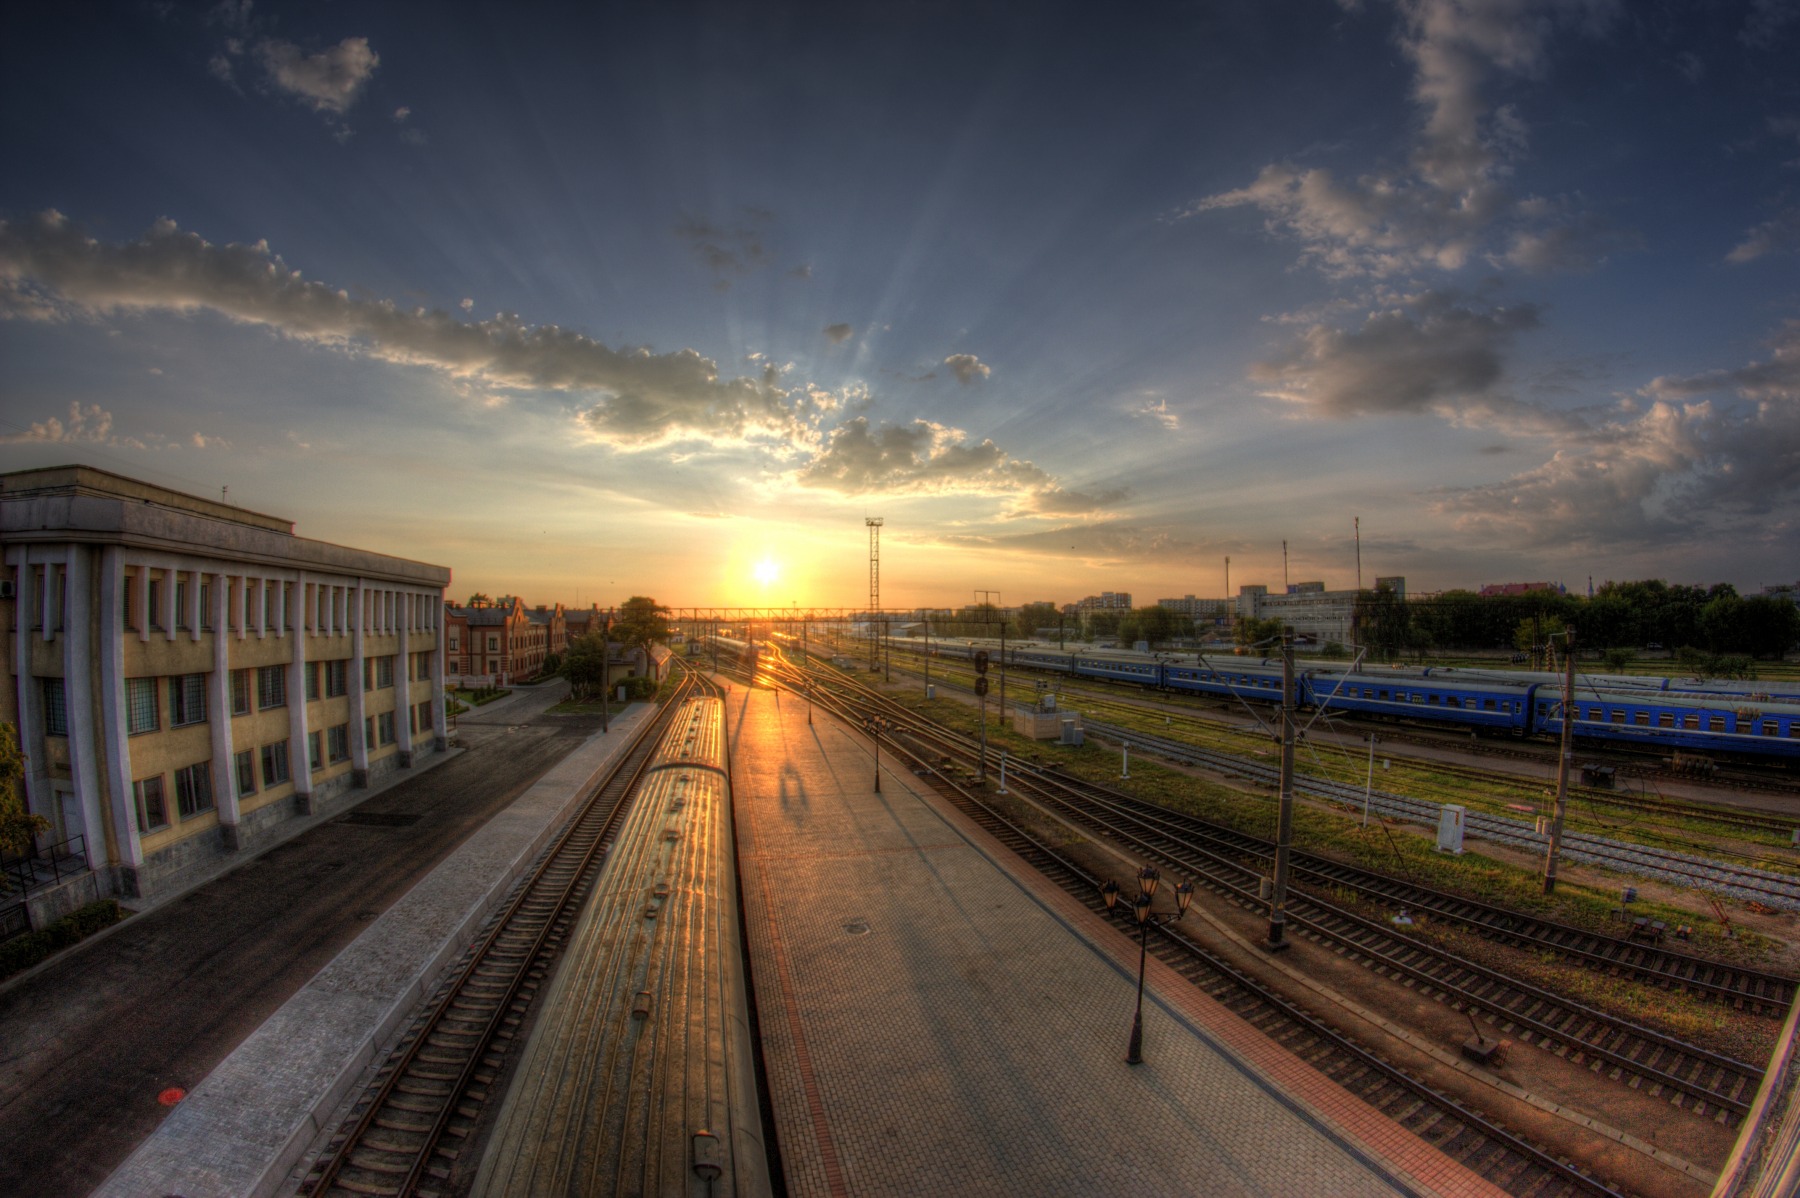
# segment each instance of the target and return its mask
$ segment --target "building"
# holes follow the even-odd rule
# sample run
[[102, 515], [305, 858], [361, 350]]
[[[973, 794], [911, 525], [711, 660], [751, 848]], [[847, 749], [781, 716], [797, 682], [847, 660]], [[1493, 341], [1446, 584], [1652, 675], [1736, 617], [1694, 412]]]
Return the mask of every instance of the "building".
[[609, 618], [608, 614], [600, 612], [596, 604], [592, 604], [588, 610], [571, 609], [564, 612], [565, 638], [564, 649], [558, 651], [566, 651], [567, 645], [585, 636], [602, 631], [608, 626]]
[[1132, 609], [1132, 595], [1127, 592], [1103, 592], [1099, 595], [1085, 597], [1074, 604], [1064, 608], [1065, 614], [1093, 611], [1114, 611], [1127, 612]]
[[1157, 605], [1177, 615], [1185, 616], [1198, 621], [1207, 621], [1219, 624], [1225, 621], [1232, 605], [1228, 599], [1202, 599], [1190, 594], [1182, 598], [1158, 599]]
[[[1332, 641], [1347, 645], [1355, 644], [1354, 617], [1358, 591], [1354, 589], [1327, 591], [1323, 582], [1305, 582], [1290, 585], [1284, 594], [1270, 594], [1266, 586], [1253, 585], [1240, 588], [1236, 614], [1239, 619], [1277, 619], [1292, 627], [1296, 635], [1309, 637], [1322, 643]], [[1402, 602], [1405, 598], [1405, 577], [1377, 577], [1375, 589], [1387, 588]]]
[[292, 820], [348, 804], [354, 791], [447, 746], [439, 642], [448, 568], [295, 536], [292, 522], [78, 465], [0, 474], [0, 538], [9, 585], [0, 589], [0, 610], [11, 633], [11, 681], [0, 716], [16, 724], [25, 756], [28, 807], [51, 822], [39, 849], [59, 844], [85, 862], [68, 905], [106, 895], [146, 897], [169, 891], [220, 861], [267, 844]]

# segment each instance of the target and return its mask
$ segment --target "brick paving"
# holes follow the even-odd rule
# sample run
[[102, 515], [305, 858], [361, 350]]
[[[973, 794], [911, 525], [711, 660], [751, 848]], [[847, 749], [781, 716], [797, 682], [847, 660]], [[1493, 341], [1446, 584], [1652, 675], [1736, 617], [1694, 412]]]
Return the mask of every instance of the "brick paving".
[[730, 709], [741, 870], [750, 950], [779, 1146], [792, 1195], [1170, 1194], [1247, 1195], [1498, 1194], [1497, 1190], [1350, 1096], [1152, 959], [1145, 1002], [1145, 1065], [1123, 1064], [1135, 990], [1136, 946], [1034, 873], [964, 819], [938, 806], [910, 774], [885, 771], [876, 796], [868, 742], [820, 714], [809, 728], [803, 702], [735, 687]]

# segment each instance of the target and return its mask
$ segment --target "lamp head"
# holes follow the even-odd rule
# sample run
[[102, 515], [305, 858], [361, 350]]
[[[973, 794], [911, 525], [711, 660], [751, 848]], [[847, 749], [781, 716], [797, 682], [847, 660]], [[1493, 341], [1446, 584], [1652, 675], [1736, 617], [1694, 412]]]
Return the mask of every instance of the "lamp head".
[[1140, 887], [1146, 896], [1153, 897], [1158, 887], [1160, 876], [1154, 865], [1146, 864], [1139, 871], [1137, 876], [1139, 881]]
[[1110, 913], [1115, 909], [1120, 893], [1120, 888], [1116, 881], [1109, 879], [1099, 888], [1107, 909]]
[[1152, 898], [1148, 893], [1141, 892], [1133, 899], [1133, 912], [1135, 920], [1140, 924], [1146, 923], [1150, 917]]
[[1191, 904], [1194, 891], [1194, 887], [1191, 881], [1184, 880], [1176, 886], [1176, 897], [1178, 912], [1184, 915]]

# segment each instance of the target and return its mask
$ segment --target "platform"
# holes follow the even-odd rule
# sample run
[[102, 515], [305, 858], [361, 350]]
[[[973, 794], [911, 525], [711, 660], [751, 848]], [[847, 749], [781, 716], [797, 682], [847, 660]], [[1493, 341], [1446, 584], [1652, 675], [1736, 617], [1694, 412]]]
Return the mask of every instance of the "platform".
[[803, 700], [736, 687], [729, 709], [744, 912], [784, 1181], [794, 1198], [835, 1195], [1185, 1193], [1203, 1194], [1496, 1195], [1501, 1192], [1333, 1084], [1153, 959], [1145, 1006], [1144, 1065], [1123, 1063], [1135, 993], [1137, 947], [954, 812], [940, 809], [917, 777], [887, 769], [877, 796], [868, 740], [820, 714], [809, 727]]
[[456, 959], [492, 909], [583, 797], [592, 791], [653, 707], [639, 704], [613, 721], [610, 734], [594, 734], [473, 835], [379, 918], [218, 1065], [96, 1191], [97, 1198], [140, 1198], [144, 1195], [179, 1194], [186, 1198], [239, 1198], [283, 1192], [291, 1168], [321, 1132], [368, 1064], [397, 1036], [444, 966]]

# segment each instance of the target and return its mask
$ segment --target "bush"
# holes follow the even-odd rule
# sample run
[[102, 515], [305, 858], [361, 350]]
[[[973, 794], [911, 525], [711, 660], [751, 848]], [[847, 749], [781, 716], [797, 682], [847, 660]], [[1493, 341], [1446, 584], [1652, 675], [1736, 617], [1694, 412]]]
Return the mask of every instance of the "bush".
[[42, 930], [0, 943], [0, 977], [4, 977], [36, 965], [56, 951], [74, 944], [122, 919], [124, 915], [115, 899], [106, 899], [85, 905]]

